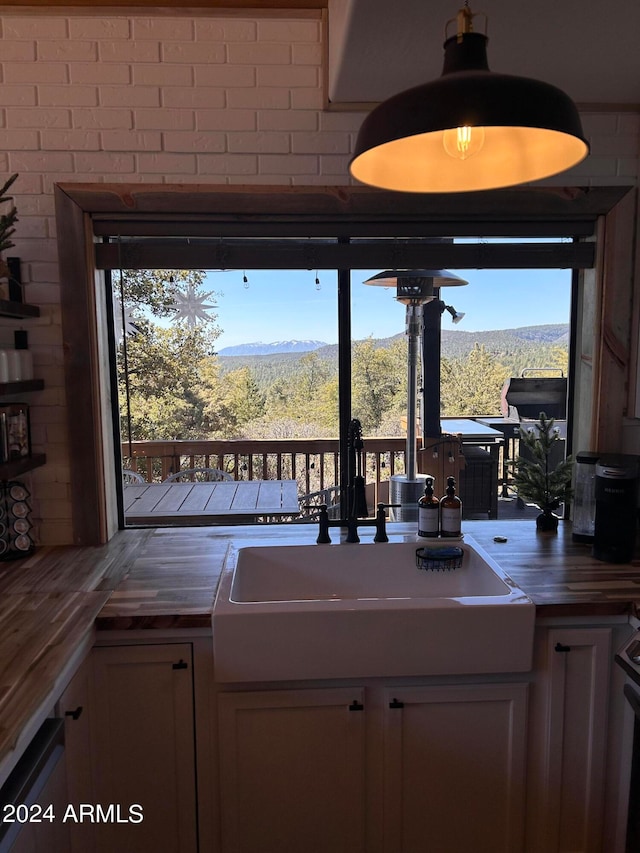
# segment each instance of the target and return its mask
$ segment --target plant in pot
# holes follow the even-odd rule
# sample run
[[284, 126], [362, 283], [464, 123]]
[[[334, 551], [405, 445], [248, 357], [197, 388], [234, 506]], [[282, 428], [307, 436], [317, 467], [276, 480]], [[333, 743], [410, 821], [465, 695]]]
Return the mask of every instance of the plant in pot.
[[[7, 212], [0, 215], [0, 278], [8, 278], [10, 274], [9, 268], [2, 254], [15, 245], [11, 239], [15, 231], [15, 223], [18, 221], [17, 210], [13, 203]], [[9, 202], [13, 202], [13, 197], [6, 194], [17, 178], [18, 174], [14, 172], [0, 189], [0, 205]]]
[[514, 483], [519, 497], [536, 505], [541, 511], [536, 520], [536, 526], [538, 531], [557, 531], [559, 517], [552, 512], [573, 495], [571, 486], [573, 461], [570, 456], [553, 465], [552, 460], [556, 445], [560, 438], [553, 418], [548, 418], [544, 412], [540, 412], [539, 420], [526, 428], [520, 427], [520, 442], [530, 453], [526, 456], [519, 455], [515, 462]]

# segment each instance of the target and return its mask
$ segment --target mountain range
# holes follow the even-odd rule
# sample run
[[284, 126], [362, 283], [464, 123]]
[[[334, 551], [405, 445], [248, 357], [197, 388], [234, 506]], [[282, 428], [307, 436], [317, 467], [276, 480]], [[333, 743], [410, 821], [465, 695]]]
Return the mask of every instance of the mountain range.
[[[476, 343], [483, 345], [491, 352], [497, 353], [529, 345], [554, 345], [566, 347], [568, 343], [569, 329], [568, 324], [548, 324], [478, 332], [459, 330], [442, 329], [441, 337], [443, 357], [457, 357], [468, 352]], [[266, 356], [290, 353], [303, 353], [324, 349], [323, 355], [328, 355], [337, 350], [337, 345], [315, 340], [295, 340], [269, 342], [253, 342], [224, 347], [217, 354], [223, 357], [239, 357]], [[388, 346], [404, 333], [400, 332], [388, 338], [376, 339], [378, 346]]]
[[270, 355], [280, 353], [290, 353], [295, 352], [300, 353], [312, 351], [329, 345], [325, 342], [314, 340], [290, 340], [288, 341], [278, 341], [270, 343], [256, 342], [246, 343], [232, 346], [224, 347], [217, 354], [221, 356], [243, 356]]
[[[441, 338], [441, 355], [447, 359], [466, 359], [475, 345], [481, 345], [501, 364], [508, 368], [512, 376], [518, 376], [524, 368], [549, 366], [554, 364], [554, 352], [559, 348], [567, 351], [569, 342], [569, 324], [548, 324], [478, 332], [470, 332], [443, 328]], [[221, 348], [219, 364], [223, 374], [240, 368], [249, 367], [255, 380], [263, 390], [279, 379], [295, 376], [299, 368], [300, 359], [310, 352], [316, 353], [317, 357], [330, 364], [333, 370], [337, 371], [338, 359], [338, 345], [312, 341], [293, 340], [268, 343], [257, 342]], [[400, 338], [407, 338], [403, 331], [394, 336], [373, 340], [376, 347], [389, 347]]]

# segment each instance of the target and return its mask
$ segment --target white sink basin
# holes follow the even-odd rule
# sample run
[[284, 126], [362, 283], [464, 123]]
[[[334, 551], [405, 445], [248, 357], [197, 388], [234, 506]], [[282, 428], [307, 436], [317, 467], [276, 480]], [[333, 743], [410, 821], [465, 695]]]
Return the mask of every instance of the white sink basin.
[[430, 564], [437, 565], [441, 554], [443, 566], [448, 565], [446, 557], [451, 547], [462, 547], [468, 557], [457, 570], [416, 571], [416, 551], [420, 546], [414, 543], [390, 543], [386, 546], [367, 544], [358, 549], [348, 546], [325, 548], [312, 545], [304, 546], [248, 547], [239, 551], [233, 576], [230, 599], [234, 603], [350, 600], [353, 607], [353, 600], [380, 599], [450, 598], [509, 595], [511, 587], [474, 549], [467, 545], [430, 548], [433, 558]]
[[[535, 612], [534, 605], [485, 551], [467, 537], [463, 543], [446, 543], [462, 549], [461, 567], [442, 572], [416, 567], [416, 550], [426, 543], [404, 542], [354, 544], [230, 547], [212, 615], [216, 679], [223, 682], [488, 673], [530, 670]], [[428, 565], [440, 565], [437, 555]]]

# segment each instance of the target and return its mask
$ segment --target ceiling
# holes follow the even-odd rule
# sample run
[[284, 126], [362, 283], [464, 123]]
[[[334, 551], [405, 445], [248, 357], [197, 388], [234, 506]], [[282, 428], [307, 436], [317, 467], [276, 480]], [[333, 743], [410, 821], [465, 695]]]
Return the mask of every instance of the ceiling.
[[[580, 106], [619, 107], [640, 111], [640, 0], [534, 0], [528, 4], [521, 0], [478, 0], [477, 11], [488, 15], [489, 59], [490, 70], [540, 79], [566, 91]], [[436, 78], [441, 75], [445, 24], [454, 17], [465, 0], [191, 0], [186, 6], [236, 14], [275, 10], [276, 16], [305, 10], [306, 15], [328, 7], [328, 63], [327, 76], [329, 101], [336, 107], [369, 107], [398, 92]], [[90, 7], [95, 13], [101, 8], [179, 8], [174, 0], [4, 0], [3, 8], [40, 9]], [[483, 17], [476, 18], [476, 31], [485, 32]]]
[[[490, 70], [540, 79], [560, 87], [580, 105], [621, 105], [640, 108], [640, 5], [637, 0], [536, 0], [532, 4], [514, 0], [481, 0], [477, 7], [488, 15], [488, 55]], [[329, 44], [328, 90], [331, 103], [337, 105], [377, 103], [395, 93], [438, 77], [441, 73], [445, 24], [464, 3], [459, 0], [328, 0]], [[485, 32], [484, 19], [478, 16], [474, 21], [476, 31]], [[455, 22], [446, 34], [455, 34]]]

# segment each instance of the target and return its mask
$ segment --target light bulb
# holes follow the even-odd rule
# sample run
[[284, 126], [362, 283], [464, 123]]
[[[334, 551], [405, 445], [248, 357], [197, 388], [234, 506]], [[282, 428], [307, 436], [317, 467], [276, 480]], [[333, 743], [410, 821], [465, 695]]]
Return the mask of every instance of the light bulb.
[[443, 145], [446, 152], [449, 156], [463, 161], [478, 153], [483, 148], [485, 136], [483, 127], [462, 126], [455, 128], [445, 130], [443, 136]]

